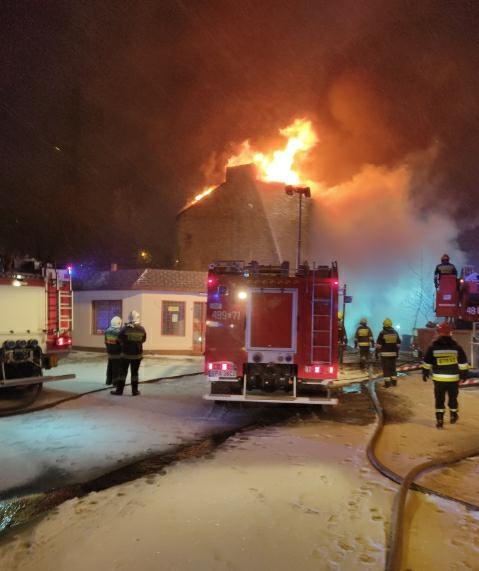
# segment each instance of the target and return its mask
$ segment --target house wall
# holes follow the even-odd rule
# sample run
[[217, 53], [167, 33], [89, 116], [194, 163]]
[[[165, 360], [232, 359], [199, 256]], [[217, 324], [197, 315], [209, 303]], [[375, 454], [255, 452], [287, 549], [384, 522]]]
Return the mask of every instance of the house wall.
[[[73, 344], [74, 348], [86, 350], [104, 350], [104, 342], [103, 335], [92, 334], [92, 324], [93, 314], [92, 301], [99, 300], [122, 300], [122, 318], [124, 322], [127, 320], [129, 312], [134, 309], [140, 313], [141, 321], [147, 332], [147, 340], [144, 346], [144, 352], [158, 352], [168, 354], [191, 354], [193, 349], [193, 312], [194, 302], [206, 302], [206, 294], [166, 292], [117, 291], [76, 291], [74, 297], [74, 311]], [[185, 311], [185, 336], [165, 336], [161, 335], [162, 301], [182, 301], [186, 302]]]
[[[295, 267], [297, 254], [299, 198], [285, 195], [285, 184], [273, 183], [265, 183], [257, 180], [253, 164], [227, 168], [226, 181], [206, 197], [178, 214], [176, 228], [177, 256], [177, 265], [178, 269], [201, 270], [206, 271], [209, 263], [215, 260], [243, 260], [247, 262], [255, 260], [262, 264], [278, 265], [284, 261], [289, 261], [291, 268]], [[311, 258], [309, 254], [310, 208], [310, 199], [304, 199], [302, 209], [302, 260]]]

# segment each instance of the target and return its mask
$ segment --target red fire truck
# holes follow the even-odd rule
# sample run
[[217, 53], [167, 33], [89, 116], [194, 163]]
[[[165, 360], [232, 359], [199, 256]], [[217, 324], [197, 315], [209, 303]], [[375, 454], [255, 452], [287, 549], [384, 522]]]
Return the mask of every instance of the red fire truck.
[[58, 355], [71, 347], [72, 317], [73, 319], [71, 275], [69, 269], [59, 269], [35, 264], [25, 270], [20, 267], [0, 270], [0, 389], [12, 387], [37, 385], [46, 382], [76, 377], [75, 375], [43, 376], [43, 370], [57, 366]]
[[221, 261], [212, 263], [209, 268], [205, 351], [205, 372], [210, 382], [210, 392], [204, 398], [216, 401], [279, 402], [317, 404], [336, 404], [334, 381], [338, 372], [338, 270], [335, 261], [330, 266], [302, 267], [291, 275], [287, 261], [280, 266], [267, 266], [252, 262], [246, 265], [243, 261]]

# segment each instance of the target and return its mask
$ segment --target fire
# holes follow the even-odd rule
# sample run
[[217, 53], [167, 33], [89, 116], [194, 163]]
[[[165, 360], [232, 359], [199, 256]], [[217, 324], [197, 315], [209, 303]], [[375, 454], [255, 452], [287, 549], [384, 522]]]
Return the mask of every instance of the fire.
[[203, 198], [211, 193], [215, 188], [215, 186], [211, 186], [206, 188], [201, 192], [195, 196], [192, 202], [197, 202]]
[[[264, 153], [252, 148], [248, 139], [241, 144], [239, 153], [229, 158], [227, 162], [227, 167], [252, 163], [256, 165], [259, 180], [267, 182], [278, 182], [287, 185], [297, 185], [305, 182], [298, 169], [310, 151], [318, 143], [318, 138], [310, 121], [306, 119], [296, 119], [292, 124], [278, 131], [286, 140], [283, 148]], [[205, 188], [188, 203], [185, 208], [191, 206], [210, 194], [217, 186], [213, 186]]]
[[301, 176], [297, 169], [301, 162], [318, 141], [310, 121], [305, 119], [296, 119], [292, 124], [285, 128], [280, 130], [280, 134], [287, 139], [286, 143], [283, 149], [273, 151], [268, 154], [253, 150], [248, 140], [242, 144], [240, 152], [228, 160], [227, 166], [235, 166], [243, 164], [252, 163], [256, 165], [260, 179], [267, 182], [279, 182], [292, 185], [300, 184]]

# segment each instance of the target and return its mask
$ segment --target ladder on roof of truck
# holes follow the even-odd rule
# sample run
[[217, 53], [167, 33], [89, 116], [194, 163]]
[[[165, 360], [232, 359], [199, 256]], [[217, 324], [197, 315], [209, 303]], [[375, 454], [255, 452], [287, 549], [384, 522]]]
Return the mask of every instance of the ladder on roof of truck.
[[312, 276], [311, 339], [311, 363], [331, 363], [333, 354], [332, 337], [332, 330], [333, 288], [331, 282], [318, 282], [316, 269], [313, 268]]

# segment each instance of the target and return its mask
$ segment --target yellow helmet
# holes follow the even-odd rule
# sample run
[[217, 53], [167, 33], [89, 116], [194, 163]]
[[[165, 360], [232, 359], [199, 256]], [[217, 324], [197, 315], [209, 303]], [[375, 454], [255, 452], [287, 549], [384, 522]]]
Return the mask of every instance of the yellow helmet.
[[360, 324], [365, 325], [367, 325], [368, 321], [367, 322], [367, 318], [361, 318], [360, 320]]
[[386, 327], [392, 327], [392, 320], [389, 318], [385, 318], [383, 322], [383, 326]]
[[343, 317], [343, 313], [342, 311], [338, 311], [338, 318], [340, 321]]

